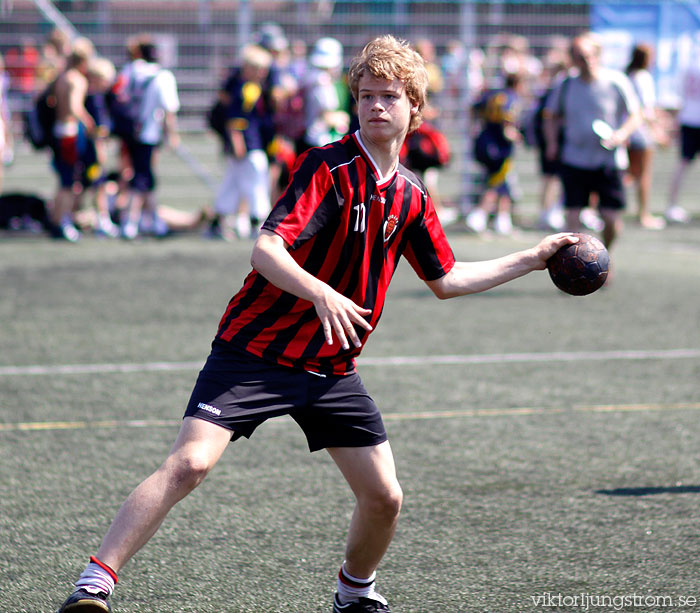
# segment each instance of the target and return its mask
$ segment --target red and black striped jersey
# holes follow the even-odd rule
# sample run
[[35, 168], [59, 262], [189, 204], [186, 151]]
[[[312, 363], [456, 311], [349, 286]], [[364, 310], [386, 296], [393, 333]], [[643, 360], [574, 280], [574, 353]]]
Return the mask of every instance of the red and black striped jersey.
[[[357, 132], [325, 147], [309, 149], [297, 162], [288, 186], [263, 225], [264, 229], [277, 233], [290, 247], [289, 252], [300, 266], [358, 304], [373, 311], [368, 320], [374, 329], [382, 313], [388, 286], [403, 254], [422, 280], [436, 280], [453, 268], [455, 260], [427, 191], [415, 175], [400, 165], [390, 176], [382, 177]], [[345, 374], [353, 371], [360, 349], [353, 346], [344, 351], [338, 341], [328, 346], [313, 304], [281, 290], [254, 270], [245, 279], [243, 287], [231, 300], [221, 320], [215, 342], [226, 342], [269, 361], [318, 373]], [[357, 327], [363, 346], [369, 333]]]

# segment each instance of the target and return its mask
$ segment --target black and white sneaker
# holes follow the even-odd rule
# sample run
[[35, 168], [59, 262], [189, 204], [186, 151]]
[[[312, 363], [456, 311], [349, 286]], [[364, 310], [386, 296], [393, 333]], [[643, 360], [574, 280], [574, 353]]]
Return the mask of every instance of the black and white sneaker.
[[111, 613], [111, 609], [107, 600], [107, 594], [100, 592], [93, 594], [87, 592], [81, 589], [73, 592], [58, 610], [57, 613]]
[[358, 601], [352, 601], [341, 605], [337, 592], [334, 597], [333, 609], [333, 613], [390, 613], [390, 609], [385, 599], [378, 594], [377, 595], [381, 600], [360, 597]]

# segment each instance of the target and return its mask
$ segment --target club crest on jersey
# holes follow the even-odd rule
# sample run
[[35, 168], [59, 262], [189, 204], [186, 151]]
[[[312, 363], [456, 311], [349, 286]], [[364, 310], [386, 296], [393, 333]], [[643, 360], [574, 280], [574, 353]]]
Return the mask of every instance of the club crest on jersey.
[[392, 214], [387, 219], [384, 224], [384, 242], [387, 242], [395, 232], [397, 228], [399, 220], [397, 216]]

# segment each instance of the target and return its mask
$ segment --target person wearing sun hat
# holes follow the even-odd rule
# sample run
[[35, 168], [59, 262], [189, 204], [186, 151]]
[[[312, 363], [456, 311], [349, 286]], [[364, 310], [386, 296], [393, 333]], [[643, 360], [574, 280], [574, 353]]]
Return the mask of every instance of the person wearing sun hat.
[[341, 75], [343, 60], [343, 47], [339, 41], [330, 37], [322, 37], [315, 42], [309, 56], [310, 71], [309, 78], [304, 87], [305, 115], [305, 130], [301, 145], [298, 149], [298, 153], [315, 146], [322, 146], [339, 139], [347, 133], [350, 121], [350, 116], [341, 99], [338, 83]]

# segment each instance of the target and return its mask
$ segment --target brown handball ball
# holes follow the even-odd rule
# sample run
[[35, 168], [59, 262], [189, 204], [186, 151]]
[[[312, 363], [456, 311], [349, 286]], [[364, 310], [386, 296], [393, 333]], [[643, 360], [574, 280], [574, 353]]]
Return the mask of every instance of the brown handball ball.
[[608, 275], [610, 261], [608, 251], [600, 240], [590, 235], [581, 233], [574, 233], [580, 239], [577, 243], [564, 246], [557, 251], [547, 262], [547, 267], [551, 278], [556, 287], [568, 294], [576, 296], [582, 296], [590, 294], [602, 287], [606, 280]]

